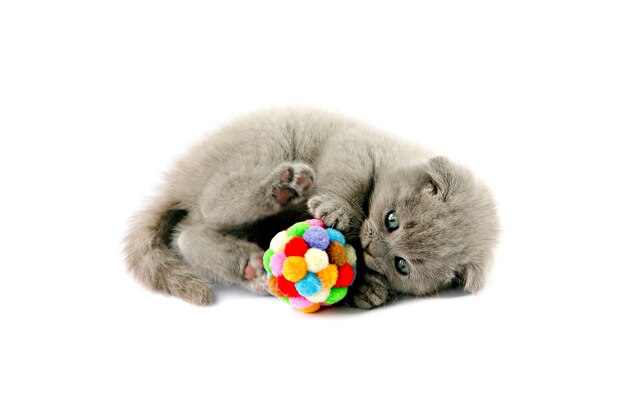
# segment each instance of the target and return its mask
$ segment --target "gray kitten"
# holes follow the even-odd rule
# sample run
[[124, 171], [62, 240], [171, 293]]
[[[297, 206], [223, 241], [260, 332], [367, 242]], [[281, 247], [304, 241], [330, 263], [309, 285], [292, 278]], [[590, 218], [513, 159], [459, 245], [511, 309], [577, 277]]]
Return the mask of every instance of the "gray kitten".
[[360, 308], [373, 308], [389, 302], [398, 294], [426, 295], [460, 284], [472, 292], [479, 290], [485, 282], [485, 270], [490, 262], [498, 228], [494, 202], [488, 190], [465, 169], [440, 156], [435, 157], [420, 147], [397, 139], [359, 123], [325, 112], [297, 109], [260, 112], [240, 119], [224, 127], [196, 146], [174, 166], [167, 176], [165, 185], [147, 207], [136, 216], [126, 237], [125, 246], [127, 265], [137, 278], [149, 288], [174, 295], [196, 304], [205, 305], [214, 302], [213, 285], [238, 285], [254, 291], [264, 292], [265, 278], [261, 257], [272, 236], [295, 221], [314, 216], [346, 233], [348, 239], [363, 251], [360, 282], [354, 285], [346, 302]]

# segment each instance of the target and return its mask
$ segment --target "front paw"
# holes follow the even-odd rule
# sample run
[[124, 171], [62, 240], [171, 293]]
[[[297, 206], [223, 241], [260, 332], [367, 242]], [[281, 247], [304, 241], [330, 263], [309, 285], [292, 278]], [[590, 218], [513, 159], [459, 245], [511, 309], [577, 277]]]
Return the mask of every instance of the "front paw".
[[325, 225], [339, 230], [345, 233], [349, 231], [352, 218], [352, 211], [346, 204], [335, 198], [317, 195], [308, 200], [308, 207], [309, 211], [314, 217], [323, 221]]
[[346, 303], [349, 306], [364, 309], [371, 309], [382, 306], [391, 300], [391, 292], [388, 284], [385, 278], [381, 275], [368, 271], [365, 278], [366, 282], [365, 284], [361, 285]]
[[308, 196], [311, 192], [314, 182], [314, 173], [312, 168], [305, 164], [301, 163], [295, 163], [287, 162], [280, 165], [270, 177], [269, 188], [275, 202], [282, 206], [292, 203], [298, 203]]

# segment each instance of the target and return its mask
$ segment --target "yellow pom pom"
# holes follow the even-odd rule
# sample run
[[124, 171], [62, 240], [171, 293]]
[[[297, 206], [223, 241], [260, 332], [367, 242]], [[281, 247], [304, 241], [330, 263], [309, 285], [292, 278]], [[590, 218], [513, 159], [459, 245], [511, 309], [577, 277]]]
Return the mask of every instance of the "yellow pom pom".
[[316, 273], [327, 267], [329, 263], [328, 255], [325, 251], [315, 248], [311, 248], [306, 252], [304, 257], [308, 270], [314, 273]]
[[325, 268], [317, 273], [317, 276], [322, 284], [322, 287], [328, 289], [334, 286], [337, 280], [338, 276], [338, 269], [336, 265], [330, 264]]
[[347, 244], [345, 245], [346, 253], [346, 261], [351, 265], [355, 265], [357, 261], [357, 257], [355, 249], [351, 245]]
[[305, 297], [307, 300], [313, 303], [320, 303], [326, 300], [330, 294], [330, 288], [323, 288], [315, 294], [311, 296]]
[[287, 231], [282, 231], [277, 234], [273, 238], [270, 243], [270, 248], [276, 253], [285, 251], [285, 247], [286, 243], [291, 239], [287, 235]]
[[282, 273], [285, 278], [290, 281], [295, 282], [300, 281], [307, 273], [307, 265], [305, 261], [305, 258], [296, 256], [287, 257], [283, 265]]
[[319, 302], [308, 307], [297, 309], [301, 312], [307, 313], [311, 313], [315, 312], [320, 309], [320, 305]]

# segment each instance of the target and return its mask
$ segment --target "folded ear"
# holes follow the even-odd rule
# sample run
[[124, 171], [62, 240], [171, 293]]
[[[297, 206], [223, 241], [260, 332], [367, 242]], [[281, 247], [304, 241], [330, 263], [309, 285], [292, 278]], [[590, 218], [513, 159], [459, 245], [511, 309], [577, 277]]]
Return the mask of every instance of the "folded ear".
[[484, 270], [475, 263], [470, 263], [463, 266], [458, 276], [466, 291], [473, 293], [475, 293], [482, 289], [484, 285], [485, 277]]
[[438, 156], [430, 159], [427, 164], [426, 171], [431, 178], [434, 184], [441, 192], [442, 197], [445, 199], [450, 191], [456, 188], [462, 181], [462, 174], [461, 169], [444, 156]]

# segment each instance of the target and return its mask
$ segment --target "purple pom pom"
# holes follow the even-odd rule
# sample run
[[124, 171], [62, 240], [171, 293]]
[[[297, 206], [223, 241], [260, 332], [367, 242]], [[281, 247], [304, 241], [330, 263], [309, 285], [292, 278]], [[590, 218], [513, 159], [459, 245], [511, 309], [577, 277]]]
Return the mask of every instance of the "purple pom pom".
[[304, 233], [303, 238], [311, 248], [315, 248], [317, 249], [324, 250], [328, 247], [329, 243], [329, 236], [325, 229], [321, 227], [317, 226], [312, 226]]

